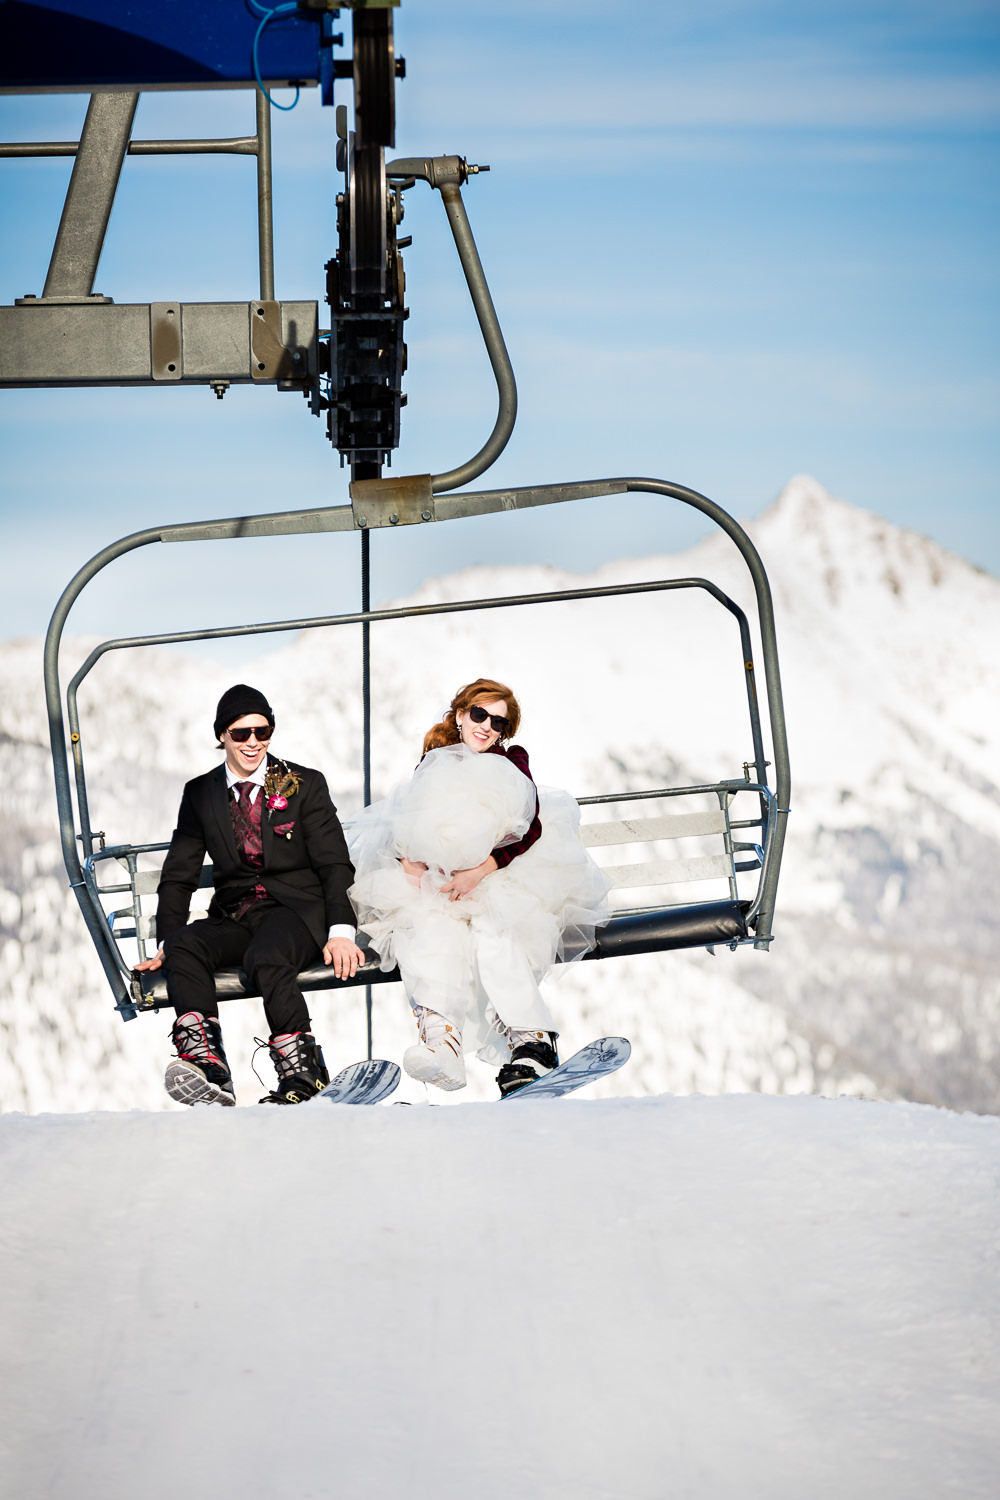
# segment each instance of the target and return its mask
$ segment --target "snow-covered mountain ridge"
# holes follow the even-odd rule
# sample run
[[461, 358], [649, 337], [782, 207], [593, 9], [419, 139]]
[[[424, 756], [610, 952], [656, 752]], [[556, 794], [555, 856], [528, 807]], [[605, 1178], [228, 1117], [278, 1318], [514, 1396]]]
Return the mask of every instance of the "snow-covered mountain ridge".
[[[819, 1090], [911, 1098], [986, 1111], [1000, 1110], [1000, 940], [993, 893], [1000, 838], [1000, 668], [992, 652], [1000, 633], [1000, 582], [925, 540], [831, 497], [813, 480], [799, 477], [750, 528], [774, 588], [792, 767], [792, 808], [772, 954], [668, 954], [575, 968], [555, 991], [566, 1047], [600, 1030], [631, 1035], [635, 1060], [607, 1091]], [[485, 673], [512, 683], [522, 702], [523, 734], [537, 778], [585, 794], [738, 776], [751, 753], [738, 635], [731, 617], [701, 591], [387, 623], [373, 630], [374, 794], [411, 770], [422, 735], [460, 682]], [[0, 1021], [7, 1047], [0, 1071], [0, 1107], [89, 1108], [101, 1103], [157, 1105], [165, 1023], [145, 1016], [125, 1029], [114, 1014], [62, 871], [55, 832], [37, 644], [11, 643], [0, 650], [0, 802], [8, 831], [0, 874]], [[213, 764], [210, 727], [216, 698], [234, 677], [233, 667], [154, 650], [105, 656], [80, 695], [94, 821], [114, 842], [168, 837], [183, 777]], [[239, 672], [266, 690], [279, 714], [278, 752], [325, 769], [342, 809], [358, 804], [360, 780], [359, 631], [351, 626], [285, 640]], [[715, 581], [754, 616], [751, 582], [733, 544], [719, 534], [682, 555], [610, 563], [586, 580], [548, 567], [480, 567], [424, 583], [411, 602], [698, 575]], [[363, 1033], [357, 994], [316, 1000], [316, 1029], [339, 1062], [359, 1054]], [[395, 1056], [408, 1037], [398, 992], [376, 990], [376, 1049]], [[230, 1006], [226, 1029], [246, 1053], [256, 1007]], [[144, 733], [161, 715], [168, 701], [171, 735]]]

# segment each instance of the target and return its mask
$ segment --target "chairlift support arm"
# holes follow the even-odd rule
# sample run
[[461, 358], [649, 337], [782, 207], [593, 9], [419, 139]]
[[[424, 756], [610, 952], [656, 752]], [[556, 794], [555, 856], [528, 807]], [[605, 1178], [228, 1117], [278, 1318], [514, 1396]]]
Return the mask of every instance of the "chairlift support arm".
[[403, 158], [387, 163], [386, 174], [389, 183], [398, 182], [402, 191], [418, 179], [426, 181], [440, 193], [492, 367], [498, 391], [498, 413], [492, 432], [484, 445], [471, 459], [451, 470], [432, 477], [432, 492], [436, 494], [455, 489], [476, 479], [493, 464], [505, 448], [515, 425], [517, 410], [516, 382], [506, 346], [461, 195], [461, 187], [468, 177], [489, 170], [488, 166], [471, 165], [458, 155], [432, 158]]

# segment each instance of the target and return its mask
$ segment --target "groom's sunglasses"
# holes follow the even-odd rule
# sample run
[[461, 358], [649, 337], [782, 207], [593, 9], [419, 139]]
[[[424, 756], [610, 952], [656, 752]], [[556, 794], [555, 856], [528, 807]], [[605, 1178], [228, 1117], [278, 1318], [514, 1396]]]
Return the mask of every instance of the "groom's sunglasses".
[[472, 705], [469, 710], [469, 715], [474, 723], [481, 724], [489, 719], [492, 730], [501, 736], [509, 736], [511, 730], [509, 720], [505, 717], [498, 715], [488, 714], [485, 708], [479, 705]]
[[260, 743], [267, 743], [274, 732], [273, 726], [258, 726], [231, 728], [227, 730], [229, 736], [235, 743], [246, 743], [253, 734]]

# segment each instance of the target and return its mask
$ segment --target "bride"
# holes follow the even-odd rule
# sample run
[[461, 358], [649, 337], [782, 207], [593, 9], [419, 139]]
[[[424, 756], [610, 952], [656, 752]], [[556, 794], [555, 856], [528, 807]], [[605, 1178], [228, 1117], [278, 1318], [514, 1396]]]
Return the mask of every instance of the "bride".
[[443, 718], [425, 735], [422, 759], [410, 781], [345, 824], [357, 875], [350, 893], [360, 923], [387, 972], [397, 965], [418, 1026], [419, 1041], [404, 1053], [403, 1066], [413, 1078], [450, 1090], [465, 1086], [464, 1049], [499, 1068], [498, 1086], [505, 1095], [557, 1066], [556, 1029], [539, 984], [556, 960], [578, 958], [593, 945], [595, 925], [607, 920], [607, 882], [580, 842], [578, 805], [567, 792], [534, 786], [525, 749], [508, 743], [519, 728], [520, 708], [509, 687], [482, 677], [460, 689]]

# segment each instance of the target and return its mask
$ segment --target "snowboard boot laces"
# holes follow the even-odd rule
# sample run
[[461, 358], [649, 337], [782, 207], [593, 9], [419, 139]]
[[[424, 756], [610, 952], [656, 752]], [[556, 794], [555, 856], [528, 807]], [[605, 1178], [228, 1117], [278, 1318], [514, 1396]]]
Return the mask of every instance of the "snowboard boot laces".
[[555, 1033], [510, 1029], [509, 1034], [512, 1049], [511, 1060], [500, 1069], [496, 1077], [501, 1096], [505, 1096], [533, 1082], [558, 1066], [558, 1057]]
[[285, 1105], [298, 1104], [316, 1096], [330, 1081], [322, 1051], [312, 1034], [308, 1032], [276, 1034], [267, 1045], [278, 1079], [278, 1088], [261, 1099], [260, 1103], [273, 1103]]
[[403, 1057], [403, 1066], [408, 1075], [418, 1081], [450, 1091], [466, 1086], [466, 1074], [463, 1054], [461, 1033], [441, 1014], [417, 1005], [413, 1010], [418, 1024], [420, 1041], [406, 1050]]
[[165, 1088], [171, 1098], [186, 1105], [235, 1105], [234, 1085], [222, 1043], [221, 1030], [218, 1020], [196, 1012], [188, 1012], [175, 1021], [171, 1030], [171, 1039], [177, 1055], [169, 1064], [165, 1076]]

